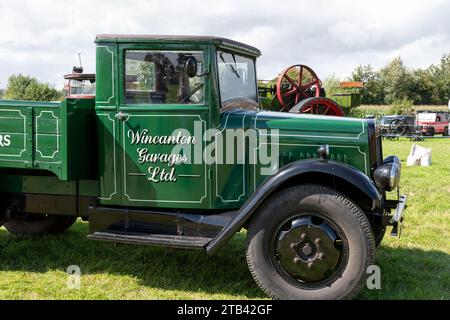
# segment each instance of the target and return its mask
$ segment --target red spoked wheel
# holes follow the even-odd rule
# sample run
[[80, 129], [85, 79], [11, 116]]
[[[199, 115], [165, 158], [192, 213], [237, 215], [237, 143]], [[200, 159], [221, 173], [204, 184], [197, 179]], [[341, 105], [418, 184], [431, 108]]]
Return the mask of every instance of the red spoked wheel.
[[289, 112], [296, 113], [301, 113], [322, 115], [333, 116], [344, 116], [345, 114], [343, 109], [334, 101], [330, 99], [323, 97], [311, 97], [303, 100], [299, 103], [289, 110]]
[[[282, 72], [277, 81], [277, 86], [276, 95], [281, 107], [280, 111], [287, 111], [302, 100], [311, 97], [319, 97], [320, 95], [321, 81], [312, 69], [306, 65], [298, 64], [297, 65], [293, 65], [287, 68]], [[316, 89], [312, 90], [313, 86]]]

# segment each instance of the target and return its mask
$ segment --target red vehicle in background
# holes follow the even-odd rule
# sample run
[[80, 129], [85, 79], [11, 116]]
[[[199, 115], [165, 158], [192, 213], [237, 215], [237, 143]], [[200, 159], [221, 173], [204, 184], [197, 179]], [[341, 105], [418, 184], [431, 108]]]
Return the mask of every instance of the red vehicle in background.
[[418, 129], [423, 135], [432, 136], [436, 134], [441, 134], [444, 136], [448, 136], [449, 132], [449, 121], [450, 117], [448, 111], [433, 111], [426, 110], [422, 111], [416, 111], [416, 125]]

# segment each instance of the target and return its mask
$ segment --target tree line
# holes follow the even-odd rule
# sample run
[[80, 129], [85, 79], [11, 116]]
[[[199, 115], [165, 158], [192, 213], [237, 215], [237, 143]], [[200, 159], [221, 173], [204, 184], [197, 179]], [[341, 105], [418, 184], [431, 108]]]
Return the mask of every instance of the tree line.
[[16, 75], [14, 74], [9, 77], [7, 86], [5, 90], [0, 90], [0, 98], [6, 99], [17, 100], [45, 101], [53, 101], [60, 100], [63, 95], [62, 91], [59, 91], [49, 84], [38, 81], [35, 77], [32, 77], [20, 74]]
[[[361, 91], [361, 104], [376, 104], [380, 105], [389, 104], [395, 104], [402, 101], [412, 104], [420, 105], [427, 104], [438, 105], [447, 104], [450, 98], [450, 53], [443, 56], [439, 64], [431, 66], [425, 69], [410, 69], [406, 67], [400, 57], [395, 58], [383, 68], [376, 70], [370, 65], [361, 65], [355, 68], [348, 80], [353, 81], [360, 81], [364, 82], [364, 87]], [[340, 80], [333, 76], [324, 81], [324, 85], [332, 91], [337, 85]]]

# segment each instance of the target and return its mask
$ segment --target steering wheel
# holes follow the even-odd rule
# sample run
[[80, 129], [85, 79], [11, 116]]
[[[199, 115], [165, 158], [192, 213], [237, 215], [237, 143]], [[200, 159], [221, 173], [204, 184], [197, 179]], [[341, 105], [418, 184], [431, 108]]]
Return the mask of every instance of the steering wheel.
[[[183, 103], [187, 101], [188, 100], [192, 100], [192, 98], [198, 91], [204, 87], [204, 83], [201, 83], [195, 87], [180, 100], [179, 103]], [[195, 103], [201, 102], [199, 101], [191, 101]]]
[[[296, 64], [285, 69], [278, 78], [277, 82], [276, 95], [281, 107], [280, 111], [289, 110], [294, 105], [295, 105], [303, 99], [315, 96], [316, 97], [320, 97], [320, 90], [322, 83], [314, 71], [308, 66], [300, 64]], [[311, 92], [311, 88], [315, 85], [315, 91], [313, 95]], [[293, 75], [297, 78], [294, 81]]]
[[234, 109], [258, 110], [259, 108], [259, 104], [255, 101], [249, 98], [245, 97], [235, 97], [229, 99], [222, 102], [221, 112], [223, 112]]

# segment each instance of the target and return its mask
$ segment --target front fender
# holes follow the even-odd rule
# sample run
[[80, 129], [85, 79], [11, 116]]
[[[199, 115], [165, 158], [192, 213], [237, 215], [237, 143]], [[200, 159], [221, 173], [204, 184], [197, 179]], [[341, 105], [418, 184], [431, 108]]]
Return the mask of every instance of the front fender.
[[214, 253], [219, 247], [225, 243], [237, 232], [238, 232], [265, 200], [287, 181], [297, 176], [307, 173], [321, 173], [340, 178], [355, 186], [369, 198], [372, 199], [373, 209], [381, 206], [382, 196], [372, 180], [366, 175], [352, 167], [343, 163], [334, 161], [312, 159], [310, 160], [302, 160], [290, 163], [279, 170], [278, 173], [272, 176], [263, 183], [240, 208], [237, 214], [217, 235], [207, 246], [206, 249], [209, 254]]

